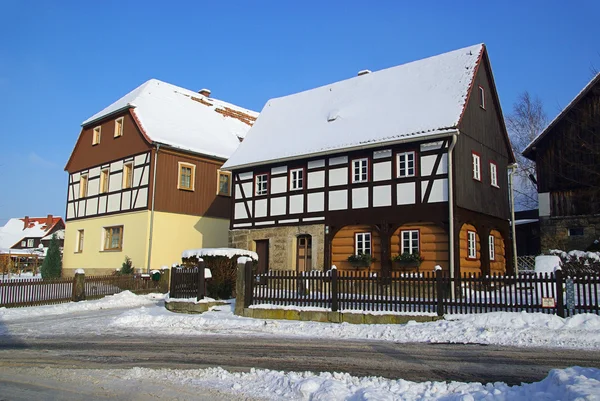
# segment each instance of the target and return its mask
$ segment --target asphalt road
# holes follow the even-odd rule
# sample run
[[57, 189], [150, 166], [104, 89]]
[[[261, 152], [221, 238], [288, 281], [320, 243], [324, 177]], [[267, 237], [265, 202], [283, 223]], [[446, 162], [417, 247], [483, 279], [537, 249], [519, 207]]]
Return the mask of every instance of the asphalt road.
[[563, 368], [575, 365], [600, 368], [600, 351], [509, 347], [475, 345], [406, 343], [402, 344], [371, 341], [332, 341], [263, 337], [213, 336], [181, 337], [133, 337], [91, 336], [35, 338], [28, 341], [0, 335], [0, 388], [2, 384], [2, 372], [23, 368], [46, 367], [62, 369], [109, 369], [137, 367], [191, 369], [219, 366], [232, 371], [248, 371], [251, 367], [290, 371], [329, 371], [346, 372], [358, 376], [372, 375], [416, 381], [434, 380], [439, 381], [464, 381], [490, 382], [501, 381], [511, 384], [540, 381], [554, 368]]

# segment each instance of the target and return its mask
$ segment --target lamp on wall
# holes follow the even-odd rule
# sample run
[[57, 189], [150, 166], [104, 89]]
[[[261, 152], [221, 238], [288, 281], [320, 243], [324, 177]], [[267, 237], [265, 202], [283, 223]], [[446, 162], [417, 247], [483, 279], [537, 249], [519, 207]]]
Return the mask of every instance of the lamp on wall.
[[329, 233], [329, 226], [326, 225], [325, 228], [325, 234], [328, 235]]

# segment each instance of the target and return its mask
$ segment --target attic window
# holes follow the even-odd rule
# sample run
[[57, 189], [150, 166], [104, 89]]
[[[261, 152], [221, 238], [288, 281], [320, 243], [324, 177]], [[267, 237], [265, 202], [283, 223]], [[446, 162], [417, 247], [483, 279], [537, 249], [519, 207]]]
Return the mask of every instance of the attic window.
[[98, 126], [93, 129], [93, 132], [92, 145], [96, 145], [100, 143], [101, 135], [101, 126]]
[[480, 102], [480, 107], [483, 109], [485, 109], [485, 91], [483, 87], [481, 86], [479, 86]]
[[124, 119], [125, 118], [121, 117], [115, 120], [114, 137], [119, 137], [123, 135], [123, 125]]

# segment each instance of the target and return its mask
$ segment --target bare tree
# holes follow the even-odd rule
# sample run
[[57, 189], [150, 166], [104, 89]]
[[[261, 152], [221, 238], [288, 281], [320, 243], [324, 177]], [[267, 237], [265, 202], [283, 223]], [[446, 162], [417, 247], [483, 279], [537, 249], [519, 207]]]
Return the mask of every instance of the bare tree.
[[518, 165], [516, 172], [514, 189], [515, 195], [515, 208], [518, 210], [537, 209], [537, 189], [532, 179], [536, 174], [534, 162], [522, 156], [521, 152], [531, 143], [546, 126], [548, 121], [541, 100], [537, 97], [533, 97], [526, 91], [519, 95], [516, 102], [514, 103], [512, 112], [506, 116], [506, 125], [511, 140], [512, 146]]

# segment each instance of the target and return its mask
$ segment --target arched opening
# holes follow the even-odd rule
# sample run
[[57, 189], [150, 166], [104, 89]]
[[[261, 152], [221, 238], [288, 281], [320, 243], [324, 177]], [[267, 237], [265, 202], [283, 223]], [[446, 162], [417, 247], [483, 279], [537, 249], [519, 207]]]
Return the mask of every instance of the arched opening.
[[[436, 265], [440, 265], [444, 270], [448, 270], [449, 265], [448, 238], [448, 233], [441, 227], [431, 222], [421, 222], [417, 223], [410, 223], [404, 224], [397, 229], [391, 237], [390, 250], [391, 258], [396, 260], [392, 265], [392, 269], [398, 269], [412, 271], [433, 271]], [[408, 254], [417, 254], [423, 259], [418, 266], [411, 264], [404, 265], [398, 262], [398, 255]]]
[[312, 239], [311, 235], [305, 234], [297, 236], [296, 241], [296, 272], [302, 272], [312, 271]]
[[501, 233], [495, 229], [491, 230], [488, 238], [488, 242], [490, 261], [490, 273], [498, 275], [506, 275], [506, 256], [505, 243]]
[[481, 243], [479, 234], [474, 226], [468, 223], [462, 225], [459, 236], [460, 246], [460, 270], [461, 274], [467, 273], [468, 274], [477, 274], [481, 273]]
[[[331, 245], [332, 264], [339, 269], [348, 270], [366, 269], [375, 270], [381, 270], [381, 264], [380, 260], [381, 250], [381, 244], [379, 232], [374, 227], [367, 225], [350, 225], [343, 227], [337, 232], [332, 240]], [[348, 261], [348, 256], [362, 254], [367, 252], [374, 259], [368, 266], [354, 265]]]

